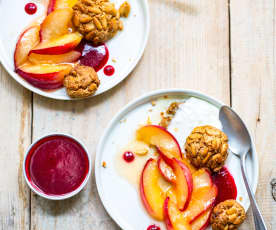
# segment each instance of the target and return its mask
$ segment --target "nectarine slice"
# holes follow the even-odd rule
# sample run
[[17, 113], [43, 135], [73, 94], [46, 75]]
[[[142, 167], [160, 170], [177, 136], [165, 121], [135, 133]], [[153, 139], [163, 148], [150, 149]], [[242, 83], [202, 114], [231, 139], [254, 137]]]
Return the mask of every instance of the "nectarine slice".
[[74, 11], [70, 8], [64, 8], [66, 9], [62, 9], [56, 10], [49, 14], [45, 19], [41, 25], [40, 36], [40, 38], [42, 42], [47, 41], [49, 41], [53, 39], [57, 39], [59, 37], [68, 33], [70, 23], [71, 23], [72, 16]]
[[[172, 164], [172, 159], [170, 159], [164, 155], [165, 154], [160, 153], [160, 160], [158, 160], [158, 166], [161, 173], [166, 180], [173, 183], [175, 180], [175, 176], [171, 166]], [[196, 170], [184, 156], [183, 158], [179, 160], [186, 165], [184, 166], [187, 166], [192, 174], [195, 172], [196, 172]]]
[[59, 88], [63, 86], [63, 79], [65, 75], [69, 73], [72, 67], [69, 65], [52, 65], [48, 64], [38, 65], [34, 65], [26, 64], [17, 69], [16, 72], [27, 81], [31, 84], [39, 88], [44, 89], [55, 89]]
[[74, 50], [67, 53], [59, 55], [47, 55], [37, 54], [33, 53], [29, 55], [29, 61], [35, 64], [52, 64], [67, 63], [71, 63], [76, 61], [80, 58], [81, 54], [80, 52]]
[[176, 178], [176, 177], [174, 173], [172, 168], [165, 162], [161, 156], [158, 159], [158, 167], [160, 171], [160, 172], [165, 179], [170, 182], [175, 182]]
[[170, 197], [167, 197], [164, 203], [164, 208], [163, 206], [164, 212], [164, 217], [167, 230], [192, 230], [190, 225], [187, 221], [183, 216], [182, 212], [180, 212], [175, 203], [173, 201], [172, 202]]
[[185, 164], [178, 160], [174, 158], [172, 160], [172, 167], [176, 177], [174, 189], [176, 194], [177, 204], [178, 207], [180, 211], [184, 211], [187, 207], [190, 201], [192, 195], [193, 187], [193, 180], [192, 175], [189, 169]]
[[163, 180], [162, 176], [159, 171], [158, 168], [157, 161], [151, 158], [147, 162], [144, 168], [141, 176], [140, 185], [140, 192], [141, 198], [145, 207], [147, 211], [151, 216], [157, 220], [163, 220], [164, 216], [163, 215], [163, 206], [166, 196], [165, 192], [164, 192], [160, 186], [160, 180]]
[[64, 35], [58, 38], [47, 42], [43, 42], [41, 43], [36, 47], [30, 51], [30, 54], [34, 53], [39, 54], [53, 55], [57, 55], [64, 54], [73, 50], [80, 42], [82, 38], [82, 36], [80, 33], [76, 32], [74, 33], [72, 33]]
[[33, 26], [25, 30], [20, 36], [16, 45], [16, 47], [14, 55], [14, 60], [15, 68], [17, 68], [25, 62], [26, 62], [29, 53], [39, 42], [39, 36], [40, 26], [38, 25], [34, 26]]
[[164, 217], [167, 230], [204, 230], [207, 226], [208, 228], [209, 220], [212, 211], [212, 207], [209, 208], [202, 213], [191, 223], [189, 223], [189, 218], [187, 218], [186, 213], [187, 212], [181, 212], [177, 207], [177, 206], [170, 197], [167, 197], [164, 203]]
[[210, 208], [207, 210], [196, 219], [191, 225], [191, 230], [203, 230], [207, 228], [209, 224], [210, 217], [212, 212], [212, 208]]
[[180, 159], [182, 158], [182, 155], [180, 147], [177, 141], [172, 134], [162, 127], [161, 126], [151, 125], [146, 125], [137, 130], [137, 139], [151, 145], [155, 146], [158, 150], [160, 152], [164, 155], [171, 159], [173, 158]]
[[213, 183], [210, 171], [208, 169], [204, 168], [202, 168], [193, 173], [193, 182], [194, 190], [201, 189], [199, 188], [206, 187], [210, 187], [214, 184]]
[[78, 0], [50, 0], [48, 5], [48, 9], [47, 13], [49, 14], [53, 11], [58, 9], [69, 8], [67, 7], [71, 8], [75, 5]]
[[214, 185], [210, 187], [203, 187], [193, 191], [193, 193], [189, 204], [187, 208], [184, 213], [185, 216], [189, 223], [191, 223], [204, 212], [208, 209], [214, 205], [217, 195], [217, 189], [216, 185]]

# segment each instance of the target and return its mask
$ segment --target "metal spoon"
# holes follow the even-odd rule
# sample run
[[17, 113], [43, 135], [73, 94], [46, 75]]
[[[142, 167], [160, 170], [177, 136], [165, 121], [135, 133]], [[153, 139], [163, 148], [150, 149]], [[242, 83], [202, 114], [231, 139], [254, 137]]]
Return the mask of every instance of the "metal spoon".
[[250, 200], [254, 218], [255, 226], [255, 230], [267, 230], [264, 220], [261, 214], [256, 201], [253, 193], [249, 185], [245, 170], [245, 163], [246, 157], [248, 152], [251, 152], [251, 139], [248, 131], [245, 125], [241, 119], [230, 107], [226, 106], [222, 106], [219, 113], [219, 118], [221, 122], [223, 127], [223, 131], [227, 134], [228, 138], [229, 147], [231, 152], [240, 158], [241, 162], [241, 168], [242, 174], [244, 181]]

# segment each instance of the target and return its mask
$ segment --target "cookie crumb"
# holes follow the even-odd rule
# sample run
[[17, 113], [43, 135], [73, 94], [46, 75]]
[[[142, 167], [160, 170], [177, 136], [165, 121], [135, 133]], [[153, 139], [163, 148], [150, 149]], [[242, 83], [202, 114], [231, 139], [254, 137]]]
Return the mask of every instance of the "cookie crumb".
[[106, 162], [104, 160], [102, 163], [102, 167], [105, 168], [106, 168]]
[[156, 102], [155, 101], [151, 101], [151, 105], [154, 106], [156, 105]]
[[241, 202], [243, 201], [243, 197], [240, 196], [239, 199], [240, 203]]
[[175, 102], [173, 102], [173, 104], [172, 102], [166, 111], [166, 116], [164, 112], [162, 112], [160, 113], [161, 117], [162, 118], [160, 124], [158, 124], [164, 128], [167, 128], [169, 125], [171, 121], [179, 107], [179, 103]]
[[112, 62], [116, 63], [118, 61], [114, 58], [112, 58]]

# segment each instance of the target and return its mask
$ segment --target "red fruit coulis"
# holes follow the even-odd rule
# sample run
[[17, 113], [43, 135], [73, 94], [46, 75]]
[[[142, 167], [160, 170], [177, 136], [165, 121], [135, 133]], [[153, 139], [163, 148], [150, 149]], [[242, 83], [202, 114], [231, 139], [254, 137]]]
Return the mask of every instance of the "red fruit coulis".
[[37, 7], [35, 3], [27, 3], [25, 6], [25, 12], [30, 15], [32, 15], [36, 13], [37, 9]]
[[103, 68], [107, 62], [109, 58], [109, 52], [107, 46], [104, 44], [96, 46], [94, 46], [90, 43], [86, 41], [82, 41], [78, 47], [77, 48], [82, 54], [82, 55], [79, 60], [81, 61], [79, 62], [83, 65], [89, 66], [94, 68], [96, 72]]
[[128, 163], [132, 162], [135, 158], [135, 156], [132, 152], [128, 151], [126, 151], [123, 155], [123, 159]]
[[160, 227], [159, 227], [155, 225], [151, 225], [146, 229], [149, 230], [161, 230]]
[[213, 175], [214, 182], [218, 188], [218, 195], [216, 201], [216, 203], [219, 203], [229, 199], [236, 199], [237, 195], [237, 188], [233, 177], [229, 171], [226, 167], [223, 167], [218, 173], [214, 174]]
[[109, 65], [105, 66], [104, 70], [104, 74], [108, 76], [112, 76], [114, 74], [115, 70], [113, 66]]
[[89, 169], [89, 161], [86, 153], [80, 144], [71, 138], [59, 135], [46, 137], [35, 144], [30, 151], [25, 164], [27, 178], [33, 186], [43, 193], [49, 195], [63, 195], [72, 192], [80, 186], [87, 176]]

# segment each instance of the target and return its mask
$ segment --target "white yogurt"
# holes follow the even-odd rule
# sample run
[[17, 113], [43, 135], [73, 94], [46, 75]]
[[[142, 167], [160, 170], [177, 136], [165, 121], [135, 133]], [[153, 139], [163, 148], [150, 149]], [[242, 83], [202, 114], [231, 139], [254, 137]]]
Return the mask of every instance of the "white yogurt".
[[186, 139], [195, 127], [200, 126], [206, 125], [210, 125], [222, 130], [222, 126], [219, 120], [219, 109], [207, 102], [193, 97], [191, 97], [184, 102], [179, 105], [179, 108], [176, 113], [169, 126], [168, 125], [168, 130], [173, 134], [178, 141], [180, 145], [182, 151], [184, 152], [184, 146]]

